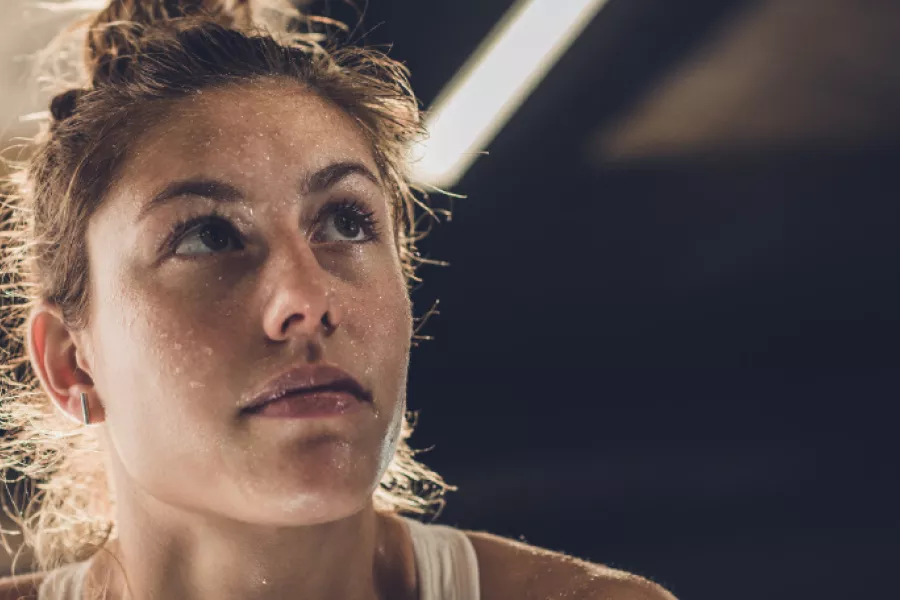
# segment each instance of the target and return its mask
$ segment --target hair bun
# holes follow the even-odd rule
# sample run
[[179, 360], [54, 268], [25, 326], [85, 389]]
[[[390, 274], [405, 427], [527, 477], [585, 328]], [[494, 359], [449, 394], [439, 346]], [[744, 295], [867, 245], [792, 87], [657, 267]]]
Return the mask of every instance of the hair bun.
[[63, 121], [71, 117], [74, 113], [77, 107], [78, 102], [86, 90], [76, 88], [66, 91], [55, 96], [52, 100], [50, 106], [50, 111], [54, 121], [58, 122]]
[[85, 50], [85, 62], [95, 84], [114, 80], [117, 73], [128, 63], [130, 58], [139, 54], [141, 38], [148, 28], [187, 18], [198, 18], [229, 28], [249, 28], [253, 22], [250, 0], [111, 0], [107, 7], [98, 13], [89, 26]]

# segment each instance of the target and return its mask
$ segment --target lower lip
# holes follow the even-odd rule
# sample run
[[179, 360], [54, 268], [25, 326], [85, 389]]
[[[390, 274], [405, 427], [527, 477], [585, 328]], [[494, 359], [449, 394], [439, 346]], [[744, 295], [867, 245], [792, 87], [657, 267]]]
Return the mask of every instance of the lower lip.
[[289, 394], [283, 398], [265, 405], [259, 410], [250, 413], [255, 416], [286, 419], [331, 417], [356, 412], [362, 408], [362, 402], [354, 395], [348, 392], [326, 391], [317, 391], [317, 392]]

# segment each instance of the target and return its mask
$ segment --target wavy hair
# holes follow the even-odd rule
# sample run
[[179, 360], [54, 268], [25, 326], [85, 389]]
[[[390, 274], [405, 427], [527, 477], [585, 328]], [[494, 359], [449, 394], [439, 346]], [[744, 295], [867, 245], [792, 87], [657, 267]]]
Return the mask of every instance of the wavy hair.
[[[418, 103], [410, 88], [406, 68], [377, 49], [336, 42], [329, 32], [341, 24], [301, 14], [286, 0], [112, 0], [104, 9], [74, 24], [43, 53], [49, 61], [69, 60], [74, 67], [69, 76], [55, 75], [67, 87], [54, 96], [42, 130], [27, 147], [28, 159], [13, 163], [2, 206], [2, 312], [0, 320], [4, 338], [0, 404], [0, 467], [6, 484], [3, 507], [19, 528], [19, 550], [31, 550], [36, 568], [43, 570], [90, 557], [116, 536], [113, 492], [106, 479], [108, 460], [94, 431], [64, 418], [40, 388], [27, 352], [27, 316], [37, 301], [47, 300], [58, 306], [68, 327], [86, 328], [90, 296], [86, 228], [128, 153], [136, 129], [163, 117], [162, 107], [199, 90], [265, 79], [294, 80], [333, 103], [353, 119], [368, 140], [382, 177], [390, 191], [396, 246], [410, 291], [418, 263], [433, 262], [418, 256], [415, 243], [426, 234], [417, 230], [420, 219], [435, 212], [416, 197], [408, 175], [407, 150], [423, 133]], [[407, 441], [414, 427], [414, 413], [405, 418], [398, 450], [374, 495], [376, 510], [424, 514], [443, 506], [443, 493], [452, 487], [416, 459]], [[82, 51], [74, 53], [65, 43], [74, 39]], [[5, 535], [1, 538], [7, 550], [13, 552]]]

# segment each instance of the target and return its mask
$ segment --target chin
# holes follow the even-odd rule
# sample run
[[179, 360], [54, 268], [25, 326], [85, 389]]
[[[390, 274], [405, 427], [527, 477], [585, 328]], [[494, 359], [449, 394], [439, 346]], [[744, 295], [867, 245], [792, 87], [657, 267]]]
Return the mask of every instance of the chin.
[[360, 512], [372, 502], [373, 493], [378, 484], [375, 464], [368, 468], [361, 459], [354, 465], [331, 465], [326, 469], [318, 468], [313, 470], [296, 468], [282, 471], [266, 482], [246, 482], [245, 490], [253, 490], [250, 494], [245, 493], [241, 503], [246, 520], [272, 526], [291, 526], [312, 525], [339, 520]]

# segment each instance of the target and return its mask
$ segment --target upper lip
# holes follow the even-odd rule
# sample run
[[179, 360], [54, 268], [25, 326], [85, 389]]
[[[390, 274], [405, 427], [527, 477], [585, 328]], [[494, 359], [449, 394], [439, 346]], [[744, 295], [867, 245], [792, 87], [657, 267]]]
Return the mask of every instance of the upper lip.
[[292, 393], [328, 390], [333, 391], [344, 391], [354, 394], [360, 401], [371, 401], [371, 395], [359, 382], [345, 371], [336, 366], [323, 364], [317, 365], [308, 365], [292, 368], [273, 378], [264, 385], [261, 391], [242, 407], [242, 412], [252, 411]]

